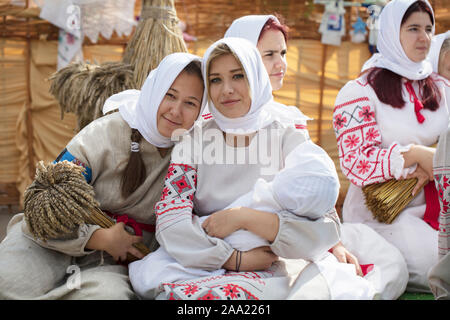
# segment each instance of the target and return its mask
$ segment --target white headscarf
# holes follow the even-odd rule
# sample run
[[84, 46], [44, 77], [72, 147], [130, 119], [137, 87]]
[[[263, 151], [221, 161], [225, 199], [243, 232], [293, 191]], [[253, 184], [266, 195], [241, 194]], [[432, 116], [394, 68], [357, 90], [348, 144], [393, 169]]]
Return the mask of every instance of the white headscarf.
[[284, 123], [297, 124], [304, 124], [309, 118], [302, 113], [297, 107], [283, 105], [274, 101], [269, 77], [264, 65], [262, 59], [256, 46], [246, 39], [229, 37], [218, 40], [207, 49], [204, 55], [202, 65], [202, 70], [205, 83], [205, 88], [207, 88], [208, 77], [206, 73], [206, 69], [210, 54], [220, 44], [226, 44], [238, 58], [244, 69], [250, 89], [251, 99], [251, 105], [247, 114], [238, 118], [228, 118], [219, 112], [210, 99], [208, 102], [210, 111], [214, 117], [217, 124], [222, 131], [229, 133], [249, 133], [257, 131], [262, 128], [277, 120]]
[[439, 62], [439, 58], [441, 49], [443, 43], [446, 39], [450, 38], [450, 30], [449, 30], [445, 33], [444, 33], [434, 36], [431, 42], [430, 50], [428, 54], [428, 60], [431, 62], [433, 69], [434, 72], [438, 73]]
[[[366, 62], [362, 69], [364, 70], [370, 67], [376, 67], [388, 69], [410, 80], [418, 80], [425, 79], [433, 72], [431, 64], [427, 59], [417, 63], [409, 59], [404, 51], [400, 41], [400, 30], [402, 18], [407, 10], [416, 0], [393, 0], [384, 7], [379, 17], [380, 27], [378, 34], [377, 48], [379, 52]], [[423, 0], [430, 8], [433, 15], [433, 35], [434, 33], [434, 13], [432, 8], [427, 0]]]
[[[103, 114], [118, 108], [121, 115], [131, 128], [137, 129], [148, 142], [157, 147], [166, 148], [171, 146], [175, 143], [171, 139], [160, 134], [157, 127], [157, 114], [159, 106], [167, 92], [175, 80], [187, 65], [193, 61], [202, 61], [200, 57], [187, 53], [174, 53], [165, 57], [160, 63], [156, 69], [152, 70], [140, 90], [125, 90], [108, 98], [105, 103], [103, 109]], [[200, 113], [201, 115], [207, 98], [204, 92]]]
[[218, 40], [208, 48], [203, 57], [202, 69], [205, 85], [209, 80], [206, 71], [206, 65], [213, 50], [220, 44], [226, 44], [234, 53], [238, 58], [244, 69], [250, 89], [251, 97], [251, 105], [247, 114], [238, 118], [227, 118], [218, 111], [211, 100], [209, 100], [209, 108], [216, 122], [221, 130], [229, 133], [234, 132], [247, 133], [256, 131], [270, 123], [270, 116], [262, 107], [266, 104], [273, 101], [272, 89], [268, 75], [257, 48], [250, 41], [240, 38], [230, 38], [232, 37]]
[[234, 20], [233, 22], [227, 30], [224, 36], [224, 38], [230, 37], [243, 38], [248, 40], [256, 46], [258, 42], [259, 37], [263, 28], [267, 21], [271, 18], [278, 23], [280, 23], [276, 17], [272, 15], [247, 15]]

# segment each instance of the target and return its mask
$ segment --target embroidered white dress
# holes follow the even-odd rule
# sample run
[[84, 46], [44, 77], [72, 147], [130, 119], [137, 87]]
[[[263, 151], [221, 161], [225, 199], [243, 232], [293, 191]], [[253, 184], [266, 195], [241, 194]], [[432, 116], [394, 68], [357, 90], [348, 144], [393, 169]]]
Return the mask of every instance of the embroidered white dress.
[[[343, 222], [358, 222], [366, 224], [374, 229], [402, 252], [407, 264], [409, 273], [408, 290], [413, 291], [429, 291], [426, 276], [428, 270], [437, 260], [437, 231], [422, 220], [425, 210], [425, 200], [423, 190], [395, 220], [392, 224], [383, 224], [374, 219], [371, 212], [366, 207], [361, 187], [369, 184], [383, 182], [394, 178], [398, 178], [412, 168], [403, 168], [404, 160], [401, 152], [408, 150], [411, 143], [430, 146], [436, 143], [440, 133], [446, 130], [449, 121], [448, 98], [449, 84], [441, 77], [431, 74], [440, 91], [442, 98], [439, 110], [433, 111], [424, 109], [420, 112], [426, 119], [421, 125], [417, 120], [412, 99], [403, 84], [403, 96], [406, 103], [402, 109], [396, 109], [379, 101], [374, 91], [368, 83], [365, 76], [349, 82], [341, 89], [336, 99], [333, 120], [333, 125], [337, 139], [341, 169], [351, 182], [343, 207]], [[418, 92], [417, 82], [413, 82], [414, 91]]]
[[[281, 160], [280, 166], [288, 166], [300, 161], [302, 169], [283, 169], [274, 176], [264, 176], [270, 182], [257, 178], [261, 170], [258, 166], [240, 165], [222, 167], [216, 166], [177, 164], [187, 159], [172, 160], [166, 185], [158, 216], [157, 233], [165, 242], [156, 252], [139, 261], [133, 262], [129, 267], [130, 279], [135, 290], [142, 298], [196, 299], [209, 298], [222, 299], [226, 298], [283, 299], [370, 299], [377, 298], [395, 272], [387, 275], [387, 282], [380, 286], [380, 269], [378, 265], [364, 278], [357, 276], [353, 265], [341, 263], [331, 254], [325, 251], [319, 254], [295, 253], [296, 247], [307, 246], [317, 251], [328, 237], [312, 242], [300, 233], [307, 232], [317, 233], [321, 224], [302, 221], [300, 216], [318, 219], [334, 208], [336, 188], [332, 181], [336, 174], [334, 165], [324, 151], [309, 141], [301, 142], [304, 138], [300, 130], [285, 128], [280, 154], [286, 161]], [[202, 217], [192, 216], [192, 222], [188, 221], [189, 229], [193, 223], [196, 233], [208, 238], [201, 228], [201, 223], [207, 215], [222, 208], [219, 204], [230, 207], [239, 205], [280, 214], [281, 227], [277, 238], [272, 245], [272, 250], [285, 258], [302, 256], [314, 259], [314, 263], [307, 264], [305, 260], [282, 258], [266, 272], [227, 272], [219, 267], [226, 259], [215, 266], [220, 269], [213, 269], [205, 264], [217, 254], [212, 252], [202, 258], [184, 245], [176, 244], [169, 237], [191, 237], [183, 226], [171, 231], [169, 225], [179, 223], [180, 219], [190, 220], [191, 211], [187, 210], [183, 219], [183, 209], [191, 209], [193, 203], [188, 201], [192, 192], [190, 186], [197, 183], [193, 201], [195, 212]], [[390, 250], [377, 238], [374, 231], [363, 225], [354, 224], [343, 226], [345, 233], [340, 240], [353, 243], [350, 247], [366, 252]], [[242, 229], [225, 238], [223, 246], [245, 251], [268, 243]], [[361, 232], [378, 242], [377, 249], [372, 249], [374, 243], [369, 240], [357, 245]], [[242, 150], [248, 157], [248, 148], [238, 150], [224, 145], [225, 150], [237, 155]], [[303, 181], [288, 178], [284, 174], [303, 175]], [[290, 213], [298, 214], [300, 219], [286, 223]], [[315, 277], [307, 287], [305, 281], [312, 271]], [[231, 196], [240, 195], [239, 191], [245, 194], [230, 204]], [[217, 128], [211, 120], [205, 128]], [[362, 255], [362, 260], [370, 261], [370, 255]], [[311, 190], [302, 192], [298, 189], [309, 186]], [[183, 146], [179, 145], [174, 150], [175, 156]], [[239, 176], [239, 182], [231, 182], [234, 176]], [[279, 251], [281, 241], [285, 242], [283, 251]], [[299, 145], [285, 157], [287, 153], [295, 144]], [[213, 238], [216, 245], [221, 243], [220, 239]], [[269, 190], [271, 183], [278, 191]], [[286, 181], [286, 186], [280, 185], [279, 180]], [[180, 196], [182, 200], [177, 200], [173, 195]], [[203, 150], [210, 149], [206, 143]], [[304, 194], [296, 197], [297, 191]], [[319, 216], [317, 210], [323, 211]], [[175, 253], [170, 256], [167, 251]]]

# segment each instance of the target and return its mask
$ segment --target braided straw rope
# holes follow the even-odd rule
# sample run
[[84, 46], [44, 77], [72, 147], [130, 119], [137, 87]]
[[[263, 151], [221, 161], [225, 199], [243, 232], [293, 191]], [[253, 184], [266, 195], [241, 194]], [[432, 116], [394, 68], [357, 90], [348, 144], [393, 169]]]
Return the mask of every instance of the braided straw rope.
[[392, 179], [383, 183], [377, 183], [366, 186], [362, 188], [365, 199], [365, 203], [372, 213], [374, 218], [381, 222], [389, 224], [393, 222], [394, 220], [400, 213], [415, 197], [420, 192], [417, 192], [415, 196], [412, 196], [412, 191], [417, 183], [416, 177], [411, 179], [399, 180]]
[[[40, 239], [44, 241], [51, 239], [64, 239], [74, 235], [77, 231], [80, 225], [87, 224], [93, 224], [98, 225], [103, 228], [109, 228], [116, 223], [99, 209], [99, 204], [94, 197], [95, 196], [93, 187], [87, 183], [83, 176], [84, 168], [71, 162], [65, 161], [44, 165], [44, 161], [40, 161], [37, 165], [35, 180], [32, 183], [26, 190], [24, 196], [24, 210], [25, 220], [31, 233], [36, 239]], [[142, 243], [137, 243], [133, 245], [145, 255], [151, 251]], [[133, 256], [129, 255], [127, 260], [132, 261], [137, 259]]]

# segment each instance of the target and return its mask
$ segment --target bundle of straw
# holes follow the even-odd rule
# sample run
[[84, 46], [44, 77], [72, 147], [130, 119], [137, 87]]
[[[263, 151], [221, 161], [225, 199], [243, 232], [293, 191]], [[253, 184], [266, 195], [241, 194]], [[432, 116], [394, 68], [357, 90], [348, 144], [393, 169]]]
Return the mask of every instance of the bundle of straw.
[[[98, 202], [95, 200], [93, 187], [87, 183], [83, 176], [84, 168], [71, 162], [65, 161], [45, 165], [41, 160], [37, 165], [35, 180], [26, 190], [24, 196], [24, 213], [26, 222], [30, 231], [35, 238], [45, 241], [49, 239], [65, 239], [75, 236], [79, 226], [85, 224], [93, 224], [98, 225], [103, 228], [109, 228], [116, 223], [100, 210]], [[151, 251], [142, 243], [137, 243], [133, 245], [145, 255]], [[127, 260], [132, 261], [137, 259], [133, 256], [129, 255]]]
[[119, 92], [136, 87], [132, 66], [119, 62], [108, 62], [101, 65], [94, 65], [87, 63], [73, 63], [55, 73], [48, 79], [52, 81], [49, 92], [58, 100], [61, 110], [61, 118], [63, 118], [64, 112], [69, 112], [77, 114], [77, 132], [92, 121], [102, 116], [102, 109], [105, 101], [112, 95]]
[[362, 188], [365, 199], [365, 203], [372, 213], [374, 218], [381, 222], [389, 224], [392, 223], [399, 214], [411, 201], [419, 192], [417, 192], [415, 196], [412, 195], [412, 191], [416, 185], [418, 180], [415, 178], [410, 179], [400, 180], [393, 179], [382, 183], [377, 183], [366, 186]]
[[179, 26], [179, 21], [177, 17], [174, 0], [143, 0], [140, 20], [136, 29], [135, 33], [127, 46], [124, 53], [123, 62], [134, 66], [134, 80], [139, 88], [142, 86], [150, 71], [157, 67], [161, 60], [169, 54], [176, 52], [187, 52], [187, 48], [183, 38], [182, 32]]
[[87, 63], [73, 63], [50, 76], [51, 83], [50, 92], [59, 102], [62, 114], [66, 112], [75, 113], [78, 119], [77, 132], [92, 121], [102, 116], [102, 108], [107, 98], [116, 93], [129, 89], [140, 89], [151, 70], [157, 67], [161, 60], [169, 54], [176, 52], [188, 52], [180, 29], [173, 0], [144, 0], [140, 20], [136, 29], [126, 48], [122, 62], [107, 62], [100, 65], [94, 65]]

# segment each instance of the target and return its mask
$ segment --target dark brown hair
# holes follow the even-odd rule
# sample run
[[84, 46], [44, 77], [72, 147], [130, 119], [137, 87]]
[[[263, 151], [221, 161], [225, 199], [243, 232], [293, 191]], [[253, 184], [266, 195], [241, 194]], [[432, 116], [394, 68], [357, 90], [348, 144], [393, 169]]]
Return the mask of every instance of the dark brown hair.
[[[123, 198], [129, 197], [145, 180], [147, 176], [146, 168], [140, 152], [131, 152], [128, 162], [122, 174], [121, 181], [121, 193]], [[189, 74], [198, 76], [203, 84], [203, 79], [201, 71], [201, 65], [200, 61], [192, 61], [179, 73], [186, 72]], [[131, 142], [139, 143], [140, 144], [142, 140], [142, 136], [140, 132], [136, 129], [131, 129]]]
[[[405, 104], [402, 94], [402, 76], [384, 68], [372, 68], [363, 73], [369, 72], [367, 78], [369, 84], [374, 90], [379, 100], [384, 103], [390, 105], [395, 108], [402, 108]], [[439, 108], [439, 102], [441, 98], [438, 88], [431, 77], [428, 77], [422, 80], [418, 80], [420, 97], [421, 97], [424, 108], [434, 111]], [[432, 12], [426, 3], [420, 0], [418, 0], [409, 7], [402, 18], [401, 25], [405, 23], [409, 16], [414, 12], [425, 12], [429, 14], [432, 25], [434, 22]]]

